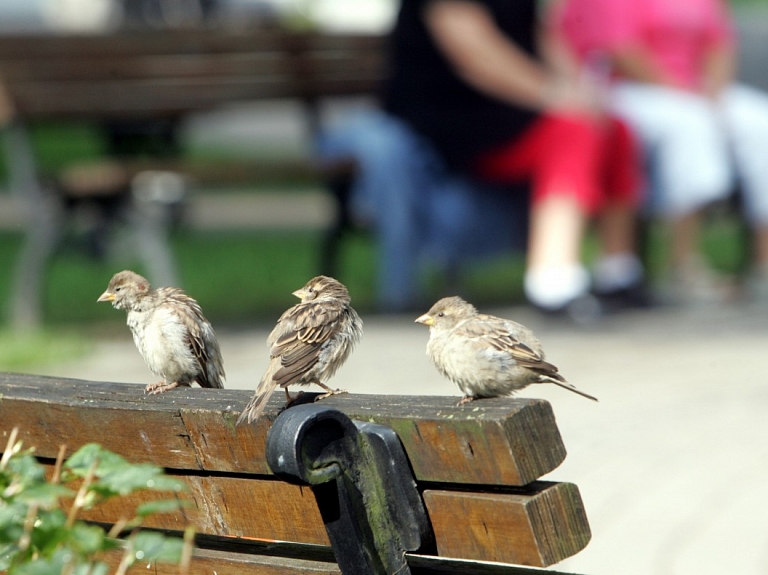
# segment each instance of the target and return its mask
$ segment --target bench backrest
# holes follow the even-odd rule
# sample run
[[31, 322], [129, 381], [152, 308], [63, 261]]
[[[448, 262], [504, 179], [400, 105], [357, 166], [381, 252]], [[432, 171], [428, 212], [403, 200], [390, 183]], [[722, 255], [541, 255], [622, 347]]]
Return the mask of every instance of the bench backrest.
[[384, 75], [383, 38], [379, 36], [293, 33], [267, 28], [245, 29], [208, 28], [189, 30], [150, 31], [102, 35], [55, 36], [27, 35], [0, 36], [0, 80], [10, 94], [17, 115], [24, 119], [62, 118], [114, 118], [171, 116], [210, 108], [229, 102], [271, 98], [297, 98], [310, 102], [324, 96], [367, 94], [375, 93]]

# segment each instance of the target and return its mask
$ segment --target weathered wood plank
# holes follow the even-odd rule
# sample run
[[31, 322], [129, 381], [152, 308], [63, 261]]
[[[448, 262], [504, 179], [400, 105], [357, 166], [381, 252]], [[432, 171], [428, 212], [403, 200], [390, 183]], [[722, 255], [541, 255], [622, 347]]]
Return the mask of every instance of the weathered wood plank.
[[[236, 553], [202, 548], [198, 548], [194, 551], [188, 575], [271, 575], [339, 575], [340, 571], [337, 565], [331, 562], [273, 555], [260, 555], [257, 550], [253, 553]], [[407, 555], [409, 566], [413, 575], [574, 575], [550, 570], [544, 571], [525, 567], [460, 560], [454, 560], [416, 555]], [[179, 571], [176, 565], [158, 563], [136, 565], [129, 570], [129, 574], [151, 573], [153, 575], [177, 575]], [[105, 557], [106, 562], [114, 568], [118, 565], [120, 558], [119, 552], [112, 552]]]
[[[176, 476], [185, 482], [189, 488], [187, 492], [179, 494], [178, 498], [190, 501], [191, 505], [176, 512], [149, 516], [143, 524], [147, 527], [182, 532], [188, 524], [194, 525], [198, 533], [217, 536], [252, 538], [329, 546], [330, 543], [313, 494], [309, 488], [288, 484], [273, 478], [264, 480], [227, 477], [210, 478], [191, 476]], [[113, 524], [121, 518], [134, 518], [136, 507], [142, 503], [174, 496], [152, 491], [140, 491], [125, 497], [112, 499], [90, 510], [81, 511], [79, 517], [84, 520]]]
[[530, 493], [475, 493], [427, 490], [423, 494], [435, 534], [439, 555], [443, 556], [521, 564], [540, 567], [552, 565], [582, 550], [590, 540], [591, 534], [578, 489], [574, 484], [562, 483], [536, 482], [528, 486]]
[[[427, 510], [437, 541], [439, 556], [489, 561], [508, 562], [540, 567], [549, 566], [583, 549], [590, 539], [590, 532], [578, 490], [575, 485], [564, 483], [535, 482], [525, 489], [491, 492], [453, 491], [428, 489], [423, 492]], [[329, 546], [329, 541], [311, 490], [268, 478], [205, 477], [176, 475], [189, 485], [189, 491], [179, 496], [193, 504], [175, 513], [159, 514], [148, 518], [144, 526], [181, 532], [189, 524], [195, 525], [199, 534]], [[80, 512], [80, 519], [112, 524], [121, 518], [130, 518], [139, 504], [169, 495], [146, 491], [109, 501], [91, 510]]]
[[[21, 437], [29, 445], [35, 445], [41, 457], [55, 457], [60, 444], [66, 442], [71, 451], [93, 440], [133, 461], [152, 462], [170, 469], [255, 474], [270, 474], [264, 455], [266, 432], [283, 406], [284, 398], [278, 393], [270, 400], [264, 417], [252, 426], [235, 427], [234, 422], [251, 395], [248, 391], [233, 390], [179, 389], [157, 396], [146, 396], [138, 385], [86, 381], [0, 373], [0, 433], [8, 433], [13, 426], [21, 427]], [[566, 453], [549, 403], [539, 399], [491, 399], [456, 408], [456, 397], [407, 397], [347, 394], [326, 399], [325, 404], [339, 409], [352, 418], [386, 425], [398, 432], [416, 476], [420, 481], [498, 485], [525, 485], [558, 467]]]
[[[317, 561], [287, 557], [254, 554], [236, 553], [198, 548], [193, 553], [188, 575], [340, 575], [341, 572], [335, 562]], [[154, 575], [178, 575], [180, 569], [177, 565], [165, 563], [144, 563], [135, 564], [127, 573], [136, 575], [147, 573]], [[104, 560], [114, 571], [120, 563], [122, 555], [118, 550], [105, 554]]]

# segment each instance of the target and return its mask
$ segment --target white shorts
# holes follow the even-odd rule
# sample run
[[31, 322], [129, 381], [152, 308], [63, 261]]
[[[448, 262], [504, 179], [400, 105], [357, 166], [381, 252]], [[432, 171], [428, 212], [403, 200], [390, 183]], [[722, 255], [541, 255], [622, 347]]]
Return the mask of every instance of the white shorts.
[[640, 139], [647, 154], [652, 182], [649, 205], [654, 212], [673, 217], [685, 215], [699, 209], [708, 203], [726, 197], [733, 187], [735, 173], [739, 177], [744, 196], [746, 217], [753, 223], [768, 224], [768, 94], [744, 85], [735, 84], [728, 87], [717, 102], [683, 90], [632, 82], [619, 82], [612, 88], [612, 104], [614, 111], [631, 125]]

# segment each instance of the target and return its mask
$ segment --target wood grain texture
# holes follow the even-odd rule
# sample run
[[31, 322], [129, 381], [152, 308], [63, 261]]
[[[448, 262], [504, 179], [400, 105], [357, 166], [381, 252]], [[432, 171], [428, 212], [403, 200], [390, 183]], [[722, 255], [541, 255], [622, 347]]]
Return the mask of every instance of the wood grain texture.
[[[278, 555], [285, 547], [279, 544], [269, 545], [264, 555], [262, 548], [254, 549], [251, 553], [243, 552], [234, 552], [197, 548], [194, 552], [190, 566], [189, 575], [279, 575], [341, 575], [338, 566], [330, 561]], [[435, 557], [408, 554], [407, 559], [413, 575], [543, 575], [541, 570], [517, 566], [477, 562], [466, 560], [452, 560]], [[178, 575], [179, 571], [176, 565], [157, 563], [150, 564], [142, 563], [133, 566], [127, 573], [134, 575], [145, 573], [153, 575]], [[120, 561], [120, 552], [109, 552], [104, 560], [114, 569]], [[557, 571], [547, 570], [545, 575], [572, 575]]]
[[192, 476], [176, 476], [188, 485], [188, 491], [176, 495], [152, 491], [140, 491], [125, 497], [111, 499], [89, 510], [81, 511], [79, 517], [84, 520], [113, 524], [122, 518], [129, 519], [135, 516], [136, 507], [145, 502], [173, 497], [188, 501], [189, 505], [175, 512], [152, 515], [144, 521], [146, 527], [182, 532], [187, 525], [194, 525], [198, 533], [217, 536], [253, 538], [274, 541], [282, 541], [329, 546], [330, 543], [313, 494], [309, 488], [288, 484], [271, 478], [262, 480], [225, 477], [207, 478]]
[[[99, 382], [0, 373], [0, 435], [19, 425], [24, 443], [35, 446], [40, 457], [55, 457], [61, 443], [66, 443], [70, 452], [93, 440], [133, 462], [151, 462], [171, 469], [270, 475], [264, 454], [267, 431], [283, 406], [282, 394], [273, 395], [262, 418], [252, 426], [235, 427], [234, 423], [251, 394], [241, 390], [176, 389], [166, 394], [147, 396], [140, 385]], [[324, 404], [340, 410], [354, 419], [384, 424], [397, 431], [418, 480], [434, 482], [522, 486], [557, 468], [566, 455], [550, 404], [542, 400], [502, 398], [478, 401], [458, 408], [454, 397], [407, 397], [346, 394], [325, 399]]]
[[494, 561], [541, 567], [552, 565], [576, 553], [585, 547], [592, 537], [577, 486], [567, 483], [535, 482], [526, 488], [527, 493], [470, 493], [466, 492], [426, 490], [423, 494], [435, 534], [439, 556]]
[[[430, 522], [435, 533], [440, 556], [489, 561], [507, 562], [540, 567], [552, 565], [584, 548], [590, 539], [590, 532], [578, 490], [574, 484], [535, 482], [523, 490], [470, 491], [424, 490], [424, 497]], [[176, 475], [187, 483], [189, 490], [178, 497], [191, 501], [191, 505], [173, 513], [159, 514], [148, 518], [144, 526], [181, 532], [189, 524], [195, 525], [198, 534], [329, 546], [329, 541], [311, 490], [268, 478], [205, 477]], [[109, 501], [79, 515], [81, 519], [111, 524], [122, 518], [132, 518], [138, 504], [167, 496], [158, 492], [144, 491]]]

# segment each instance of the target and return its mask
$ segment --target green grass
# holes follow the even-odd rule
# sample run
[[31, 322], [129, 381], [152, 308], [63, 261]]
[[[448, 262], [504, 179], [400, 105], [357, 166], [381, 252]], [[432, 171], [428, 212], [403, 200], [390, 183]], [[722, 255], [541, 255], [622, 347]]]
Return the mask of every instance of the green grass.
[[[287, 232], [208, 233], [180, 230], [174, 234], [172, 242], [184, 288], [200, 302], [209, 318], [218, 323], [244, 324], [262, 321], [270, 322], [295, 300], [290, 294], [318, 272], [320, 234]], [[95, 301], [105, 287], [112, 274], [121, 269], [130, 268], [142, 273], [143, 269], [138, 261], [103, 262], [89, 258], [70, 242], [55, 257], [46, 276], [44, 303], [46, 324], [52, 326], [124, 323], [123, 314]], [[375, 251], [370, 236], [355, 233], [344, 242], [341, 257], [339, 279], [349, 287], [355, 307], [370, 313], [375, 307]], [[482, 302], [507, 302], [520, 299], [521, 257], [510, 256], [485, 264], [478, 264], [469, 268], [464, 278], [468, 296]], [[8, 270], [0, 282], [0, 302], [7, 303], [11, 289], [11, 272], [22, 239], [19, 234], [0, 233], [0, 269]], [[440, 275], [433, 271], [424, 278], [430, 293], [437, 298], [445, 287]]]
[[[320, 234], [307, 232], [200, 232], [182, 228], [173, 234], [172, 242], [184, 288], [199, 301], [212, 322], [243, 324], [262, 321], [270, 322], [294, 300], [291, 293], [318, 272]], [[95, 300], [105, 287], [112, 274], [126, 268], [144, 272], [138, 260], [100, 261], [90, 258], [71, 240], [56, 255], [47, 274], [45, 288], [45, 319], [49, 326], [86, 325], [92, 323], [123, 323], [124, 317], [109, 306], [96, 304]], [[462, 290], [480, 304], [521, 302], [523, 263], [521, 255], [512, 255], [466, 267], [461, 279]], [[375, 251], [371, 237], [365, 234], [353, 234], [343, 244], [338, 278], [349, 287], [356, 308], [369, 312], [375, 308]], [[742, 267], [744, 256], [738, 221], [730, 219], [720, 219], [708, 225], [704, 239], [704, 249], [717, 268], [727, 273], [735, 273]], [[21, 234], [4, 232], [0, 236], [0, 270], [5, 270], [0, 279], [0, 303], [7, 304], [11, 288], [12, 270], [21, 241]], [[666, 259], [664, 234], [658, 226], [652, 230], [651, 275], [657, 277]], [[425, 282], [430, 298], [442, 296], [447, 288], [445, 279], [433, 270], [426, 272]], [[591, 236], [585, 247], [585, 257], [590, 260], [596, 252], [596, 243]]]
[[79, 358], [88, 353], [91, 348], [91, 338], [76, 330], [49, 329], [28, 333], [16, 333], [6, 329], [0, 331], [0, 371], [22, 371], [32, 366], [40, 367], [49, 364], [62, 362]]

